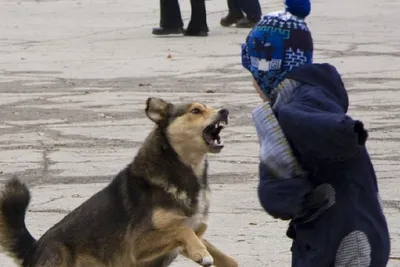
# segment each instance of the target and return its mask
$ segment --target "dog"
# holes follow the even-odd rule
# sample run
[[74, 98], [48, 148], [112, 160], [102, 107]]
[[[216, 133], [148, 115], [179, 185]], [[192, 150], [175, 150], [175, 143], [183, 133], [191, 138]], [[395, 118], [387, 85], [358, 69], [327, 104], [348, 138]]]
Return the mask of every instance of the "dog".
[[35, 240], [25, 226], [25, 214], [30, 201], [30, 192], [26, 185], [14, 177], [6, 182], [0, 196], [0, 245], [21, 267], [167, 267], [180, 254], [202, 266], [237, 267], [237, 262], [231, 257], [225, 254], [203, 238], [207, 225], [210, 197], [210, 190], [207, 180], [207, 153], [220, 153], [224, 146], [219, 134], [228, 122], [229, 111], [225, 109], [215, 109], [197, 102], [186, 104], [174, 104], [158, 98], [147, 98], [145, 112], [148, 118], [155, 123], [155, 127], [147, 137], [131, 163], [118, 173], [108, 185], [67, 215], [44, 234], [39, 240]]

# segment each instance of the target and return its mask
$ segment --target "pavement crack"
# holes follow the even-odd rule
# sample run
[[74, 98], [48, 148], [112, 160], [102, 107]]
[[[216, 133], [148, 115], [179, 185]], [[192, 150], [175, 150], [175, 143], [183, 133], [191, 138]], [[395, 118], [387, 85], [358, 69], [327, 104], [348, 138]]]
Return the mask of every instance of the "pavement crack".
[[44, 180], [47, 178], [49, 169], [49, 165], [51, 164], [51, 160], [49, 156], [50, 150], [46, 144], [44, 144], [44, 142], [40, 140], [40, 141], [37, 142], [41, 145], [43, 151], [42, 154], [42, 175], [41, 179]]
[[32, 207], [39, 206], [53, 202], [60, 199], [64, 198], [64, 196], [60, 196], [62, 197], [55, 197], [50, 199], [50, 200], [40, 203], [30, 206]]
[[29, 212], [34, 213], [51, 213], [66, 214], [70, 213], [70, 210], [60, 209], [44, 209], [42, 210], [29, 210]]
[[390, 200], [384, 200], [383, 203], [384, 207], [386, 207], [394, 209], [398, 211], [399, 213], [400, 211], [400, 201]]

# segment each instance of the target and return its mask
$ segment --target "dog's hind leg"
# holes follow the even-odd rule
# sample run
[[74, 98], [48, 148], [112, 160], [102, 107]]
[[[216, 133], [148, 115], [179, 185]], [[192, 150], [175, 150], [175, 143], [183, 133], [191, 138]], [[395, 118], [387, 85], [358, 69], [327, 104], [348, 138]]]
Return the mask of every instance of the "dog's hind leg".
[[96, 267], [104, 267], [109, 266], [109, 265], [99, 260], [87, 255], [78, 255], [75, 260], [75, 263], [70, 266], [73, 267], [87, 267], [91, 266]]
[[176, 228], [154, 230], [146, 234], [140, 239], [135, 247], [137, 248], [135, 255], [138, 262], [155, 260], [154, 259], [166, 254], [177, 248], [182, 247], [186, 252], [188, 258], [203, 266], [213, 266], [213, 258], [207, 250], [206, 247], [191, 229], [186, 227], [178, 227]]
[[47, 244], [40, 247], [39, 248], [31, 259], [24, 263], [26, 266], [39, 267], [74, 267], [71, 256], [67, 248], [61, 244], [51, 242]]

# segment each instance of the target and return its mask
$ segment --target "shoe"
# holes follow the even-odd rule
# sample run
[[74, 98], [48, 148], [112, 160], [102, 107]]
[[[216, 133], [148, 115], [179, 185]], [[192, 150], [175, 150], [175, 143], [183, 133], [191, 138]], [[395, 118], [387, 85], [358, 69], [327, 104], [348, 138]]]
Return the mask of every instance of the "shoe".
[[223, 17], [220, 22], [220, 25], [224, 27], [228, 27], [236, 23], [240, 20], [244, 18], [244, 14], [239, 9], [238, 11], [234, 10], [230, 10], [227, 16]]
[[203, 30], [197, 31], [189, 30], [191, 31], [185, 30], [184, 33], [185, 36], [191, 36], [204, 37], [208, 36], [208, 32]]
[[156, 27], [158, 28], [153, 28], [152, 33], [154, 35], [165, 35], [178, 34], [182, 34], [184, 32], [183, 28], [170, 28]]
[[258, 20], [251, 20], [247, 18], [243, 18], [239, 20], [236, 23], [236, 27], [239, 28], [252, 28], [260, 21]]

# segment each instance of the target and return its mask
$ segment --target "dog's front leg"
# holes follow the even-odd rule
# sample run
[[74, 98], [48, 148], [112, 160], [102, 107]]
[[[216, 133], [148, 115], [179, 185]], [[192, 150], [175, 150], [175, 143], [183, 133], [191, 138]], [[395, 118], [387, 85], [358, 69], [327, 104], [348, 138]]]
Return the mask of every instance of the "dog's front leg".
[[217, 267], [238, 267], [238, 263], [233, 258], [226, 254], [221, 251], [209, 242], [203, 238], [202, 241], [206, 248], [209, 253], [210, 253], [214, 260], [214, 265]]
[[[195, 234], [201, 239], [207, 250], [210, 253], [214, 260], [214, 265], [217, 267], [237, 267], [238, 263], [231, 257], [227, 255], [221, 251], [209, 242], [203, 238], [202, 237], [205, 233], [207, 229], [207, 225], [203, 223], [195, 230]], [[189, 258], [187, 252], [184, 250], [180, 253], [184, 256]]]
[[207, 250], [205, 245], [191, 229], [186, 227], [176, 227], [178, 228], [161, 229], [153, 230], [150, 232], [145, 234], [138, 242], [136, 247], [135, 256], [137, 262], [144, 262], [153, 260], [172, 251], [177, 248], [182, 247], [188, 258], [203, 266], [213, 266], [213, 258]]
[[[215, 267], [238, 267], [238, 263], [231, 257], [227, 255], [221, 251], [205, 239], [201, 239], [206, 248], [213, 258]], [[189, 258], [188, 254], [184, 249], [180, 254], [186, 257]]]

